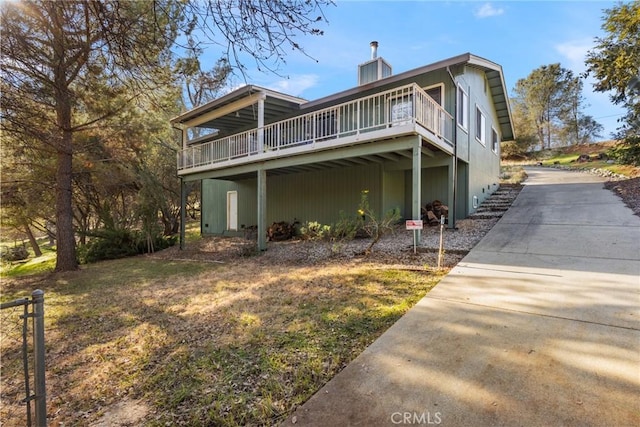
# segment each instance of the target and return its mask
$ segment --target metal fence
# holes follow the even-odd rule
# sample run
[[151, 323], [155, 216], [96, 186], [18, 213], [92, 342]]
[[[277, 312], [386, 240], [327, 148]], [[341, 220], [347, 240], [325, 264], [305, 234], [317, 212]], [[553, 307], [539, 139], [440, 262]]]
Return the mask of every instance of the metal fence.
[[46, 426], [45, 356], [44, 333], [44, 292], [36, 289], [29, 298], [23, 298], [0, 304], [0, 426]]

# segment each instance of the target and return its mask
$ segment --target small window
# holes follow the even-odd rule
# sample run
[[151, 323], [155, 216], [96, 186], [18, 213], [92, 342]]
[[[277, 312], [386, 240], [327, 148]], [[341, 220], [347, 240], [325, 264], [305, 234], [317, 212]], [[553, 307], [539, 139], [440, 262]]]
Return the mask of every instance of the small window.
[[486, 120], [484, 115], [480, 108], [476, 105], [476, 139], [485, 146], [486, 143]]
[[427, 94], [428, 95], [437, 103], [441, 106], [444, 107], [443, 98], [444, 86], [443, 84], [439, 84], [437, 85], [425, 88], [424, 89]]
[[458, 125], [467, 131], [469, 122], [468, 111], [468, 97], [467, 93], [463, 90], [461, 86], [458, 86], [458, 94], [457, 117]]
[[499, 139], [498, 134], [496, 130], [492, 128], [492, 148], [493, 152], [497, 154], [498, 153], [499, 143]]

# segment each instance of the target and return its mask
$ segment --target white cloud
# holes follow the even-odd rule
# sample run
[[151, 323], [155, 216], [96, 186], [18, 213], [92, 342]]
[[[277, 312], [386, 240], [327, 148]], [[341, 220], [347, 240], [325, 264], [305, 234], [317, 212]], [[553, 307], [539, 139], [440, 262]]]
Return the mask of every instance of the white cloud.
[[569, 68], [576, 72], [581, 72], [586, 68], [584, 63], [587, 52], [593, 47], [593, 41], [590, 39], [581, 39], [579, 40], [574, 40], [558, 44], [555, 45], [555, 50], [567, 60], [567, 64], [562, 64], [565, 68]]
[[476, 18], [484, 18], [501, 15], [505, 12], [503, 8], [498, 8], [494, 7], [491, 3], [486, 3], [476, 9], [475, 14]]
[[303, 74], [301, 75], [293, 75], [286, 79], [276, 81], [265, 85], [267, 88], [290, 95], [297, 96], [301, 96], [304, 91], [312, 87], [316, 86], [319, 80], [319, 76], [314, 74]]

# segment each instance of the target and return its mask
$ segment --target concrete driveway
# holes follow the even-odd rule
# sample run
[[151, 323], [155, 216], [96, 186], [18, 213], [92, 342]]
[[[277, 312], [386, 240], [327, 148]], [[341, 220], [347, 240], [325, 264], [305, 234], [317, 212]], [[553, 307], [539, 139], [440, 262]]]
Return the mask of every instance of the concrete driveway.
[[504, 217], [467, 256], [430, 293], [290, 417], [282, 425], [317, 426], [378, 426], [411, 425], [477, 426], [640, 426], [640, 220], [611, 192], [603, 188], [602, 179], [587, 174], [532, 167], [524, 189]]

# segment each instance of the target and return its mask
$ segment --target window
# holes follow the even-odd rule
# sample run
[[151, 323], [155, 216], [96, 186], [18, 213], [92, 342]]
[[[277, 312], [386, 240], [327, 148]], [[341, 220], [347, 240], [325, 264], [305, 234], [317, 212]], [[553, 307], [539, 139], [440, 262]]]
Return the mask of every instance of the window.
[[486, 144], [486, 120], [484, 115], [480, 108], [476, 105], [476, 138], [481, 144]]
[[461, 86], [458, 86], [457, 118], [458, 124], [461, 127], [466, 130], [468, 129], [469, 118], [468, 115], [468, 97], [467, 93], [463, 90]]
[[407, 124], [411, 122], [413, 118], [413, 104], [411, 95], [405, 95], [403, 96], [399, 96], [390, 99], [390, 116], [392, 126], [398, 126]]
[[493, 152], [497, 154], [498, 152], [499, 145], [499, 141], [498, 134], [496, 130], [492, 128], [492, 148]]
[[424, 88], [425, 92], [439, 105], [444, 107], [443, 98], [444, 86], [443, 84], [439, 84], [437, 85]]

